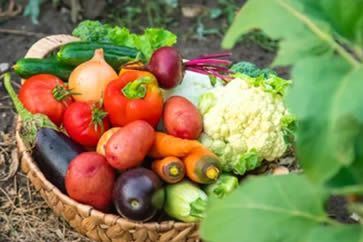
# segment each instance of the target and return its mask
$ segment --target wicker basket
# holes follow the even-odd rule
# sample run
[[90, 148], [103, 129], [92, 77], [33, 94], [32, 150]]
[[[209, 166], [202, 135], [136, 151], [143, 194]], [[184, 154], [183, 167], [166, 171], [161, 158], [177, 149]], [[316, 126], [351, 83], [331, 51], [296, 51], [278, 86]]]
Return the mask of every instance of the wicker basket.
[[[91, 239], [98, 241], [126, 242], [133, 241], [141, 242], [152, 241], [158, 241], [162, 242], [171, 241], [175, 242], [184, 241], [190, 242], [195, 241], [199, 241], [198, 230], [198, 224], [190, 223], [184, 223], [172, 221], [167, 221], [159, 223], [154, 222], [148, 223], [138, 223], [124, 219], [119, 216], [103, 213], [89, 206], [77, 202], [60, 192], [60, 190], [53, 185], [47, 180], [39, 169], [26, 148], [22, 139], [19, 134], [21, 122], [18, 118], [16, 132], [17, 147], [21, 158], [21, 168], [30, 180], [36, 189], [58, 216], [62, 216], [75, 230]], [[42, 58], [51, 52], [64, 44], [78, 40], [77, 38], [67, 35], [53, 35], [42, 39], [35, 43], [27, 52], [26, 57]]]

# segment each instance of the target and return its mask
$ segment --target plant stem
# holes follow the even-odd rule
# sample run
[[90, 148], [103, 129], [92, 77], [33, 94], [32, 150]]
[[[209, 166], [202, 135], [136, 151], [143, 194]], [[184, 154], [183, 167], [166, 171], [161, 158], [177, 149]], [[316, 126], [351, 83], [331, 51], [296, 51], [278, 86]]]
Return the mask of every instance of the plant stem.
[[11, 85], [11, 76], [9, 72], [4, 74], [4, 84], [5, 88], [9, 95], [11, 99], [18, 114], [24, 119], [30, 118], [33, 115], [27, 110], [26, 110], [22, 103], [20, 101], [17, 97], [17, 95]]
[[288, 11], [294, 16], [300, 20], [315, 34], [321, 39], [328, 43], [332, 48], [336, 50], [338, 54], [342, 57], [351, 65], [355, 68], [359, 66], [361, 64], [353, 57], [341, 46], [328, 34], [320, 30], [318, 26], [312, 21], [302, 13], [297, 10], [292, 6], [284, 0], [277, 0], [277, 4], [278, 3], [284, 8]]

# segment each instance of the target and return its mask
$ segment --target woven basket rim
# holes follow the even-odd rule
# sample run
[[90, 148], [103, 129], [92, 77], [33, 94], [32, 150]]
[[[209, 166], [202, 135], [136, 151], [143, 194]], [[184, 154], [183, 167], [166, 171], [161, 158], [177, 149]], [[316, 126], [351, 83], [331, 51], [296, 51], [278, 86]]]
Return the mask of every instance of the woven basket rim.
[[[104, 213], [88, 205], [82, 204], [74, 200], [62, 192], [49, 181], [45, 177], [38, 167], [31, 154], [27, 149], [23, 140], [20, 135], [20, 131], [22, 122], [19, 116], [17, 116], [16, 123], [16, 136], [17, 146], [22, 158], [23, 156], [22, 162], [26, 162], [31, 172], [41, 180], [46, 190], [53, 193], [64, 203], [77, 207], [77, 209], [88, 216], [96, 217], [108, 224], [111, 223], [120, 223], [124, 225], [129, 225], [139, 229], [139, 227], [160, 232], [162, 232], [170, 229], [174, 227], [194, 227], [199, 225], [196, 223], [187, 223], [174, 220], [170, 220], [159, 222], [142, 222], [132, 221], [115, 214]], [[39, 40], [30, 47], [25, 56], [27, 58], [42, 58], [52, 51], [69, 42], [79, 41], [79, 39], [73, 36], [64, 34], [58, 35], [50, 35]], [[45, 42], [49, 44], [40, 50], [38, 46]]]

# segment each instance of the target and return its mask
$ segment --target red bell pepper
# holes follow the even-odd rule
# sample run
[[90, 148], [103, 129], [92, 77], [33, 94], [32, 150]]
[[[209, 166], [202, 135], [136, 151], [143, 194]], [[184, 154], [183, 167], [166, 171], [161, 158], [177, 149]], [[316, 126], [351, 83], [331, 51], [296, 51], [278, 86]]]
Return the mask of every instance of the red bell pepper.
[[157, 125], [161, 117], [163, 106], [163, 100], [161, 92], [158, 86], [156, 78], [152, 74], [148, 72], [136, 70], [128, 70], [120, 73], [119, 78], [110, 82], [106, 88], [104, 96], [104, 106], [105, 110], [109, 115], [109, 117], [113, 126], [124, 126], [129, 123], [138, 120], [143, 120], [147, 122], [155, 128]]

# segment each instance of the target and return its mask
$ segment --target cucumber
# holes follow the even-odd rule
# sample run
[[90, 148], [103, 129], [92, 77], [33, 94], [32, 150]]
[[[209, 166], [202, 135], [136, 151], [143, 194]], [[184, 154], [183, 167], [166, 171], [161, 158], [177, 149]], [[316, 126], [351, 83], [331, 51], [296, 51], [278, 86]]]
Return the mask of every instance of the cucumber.
[[25, 78], [38, 74], [51, 74], [56, 76], [65, 81], [68, 81], [68, 77], [69, 77], [74, 67], [59, 63], [56, 59], [52, 58], [41, 59], [35, 58], [25, 58], [17, 61], [13, 68], [14, 70], [20, 77]]
[[141, 53], [137, 49], [124, 46], [120, 46], [112, 44], [107, 43], [87, 42], [89, 41], [84, 42], [75, 42], [69, 43], [65, 45], [58, 51], [57, 56], [58, 61], [65, 64], [69, 65], [76, 66], [92, 58], [96, 49], [102, 48], [104, 50], [104, 54], [106, 62], [118, 71], [122, 65], [137, 58], [141, 57]]

